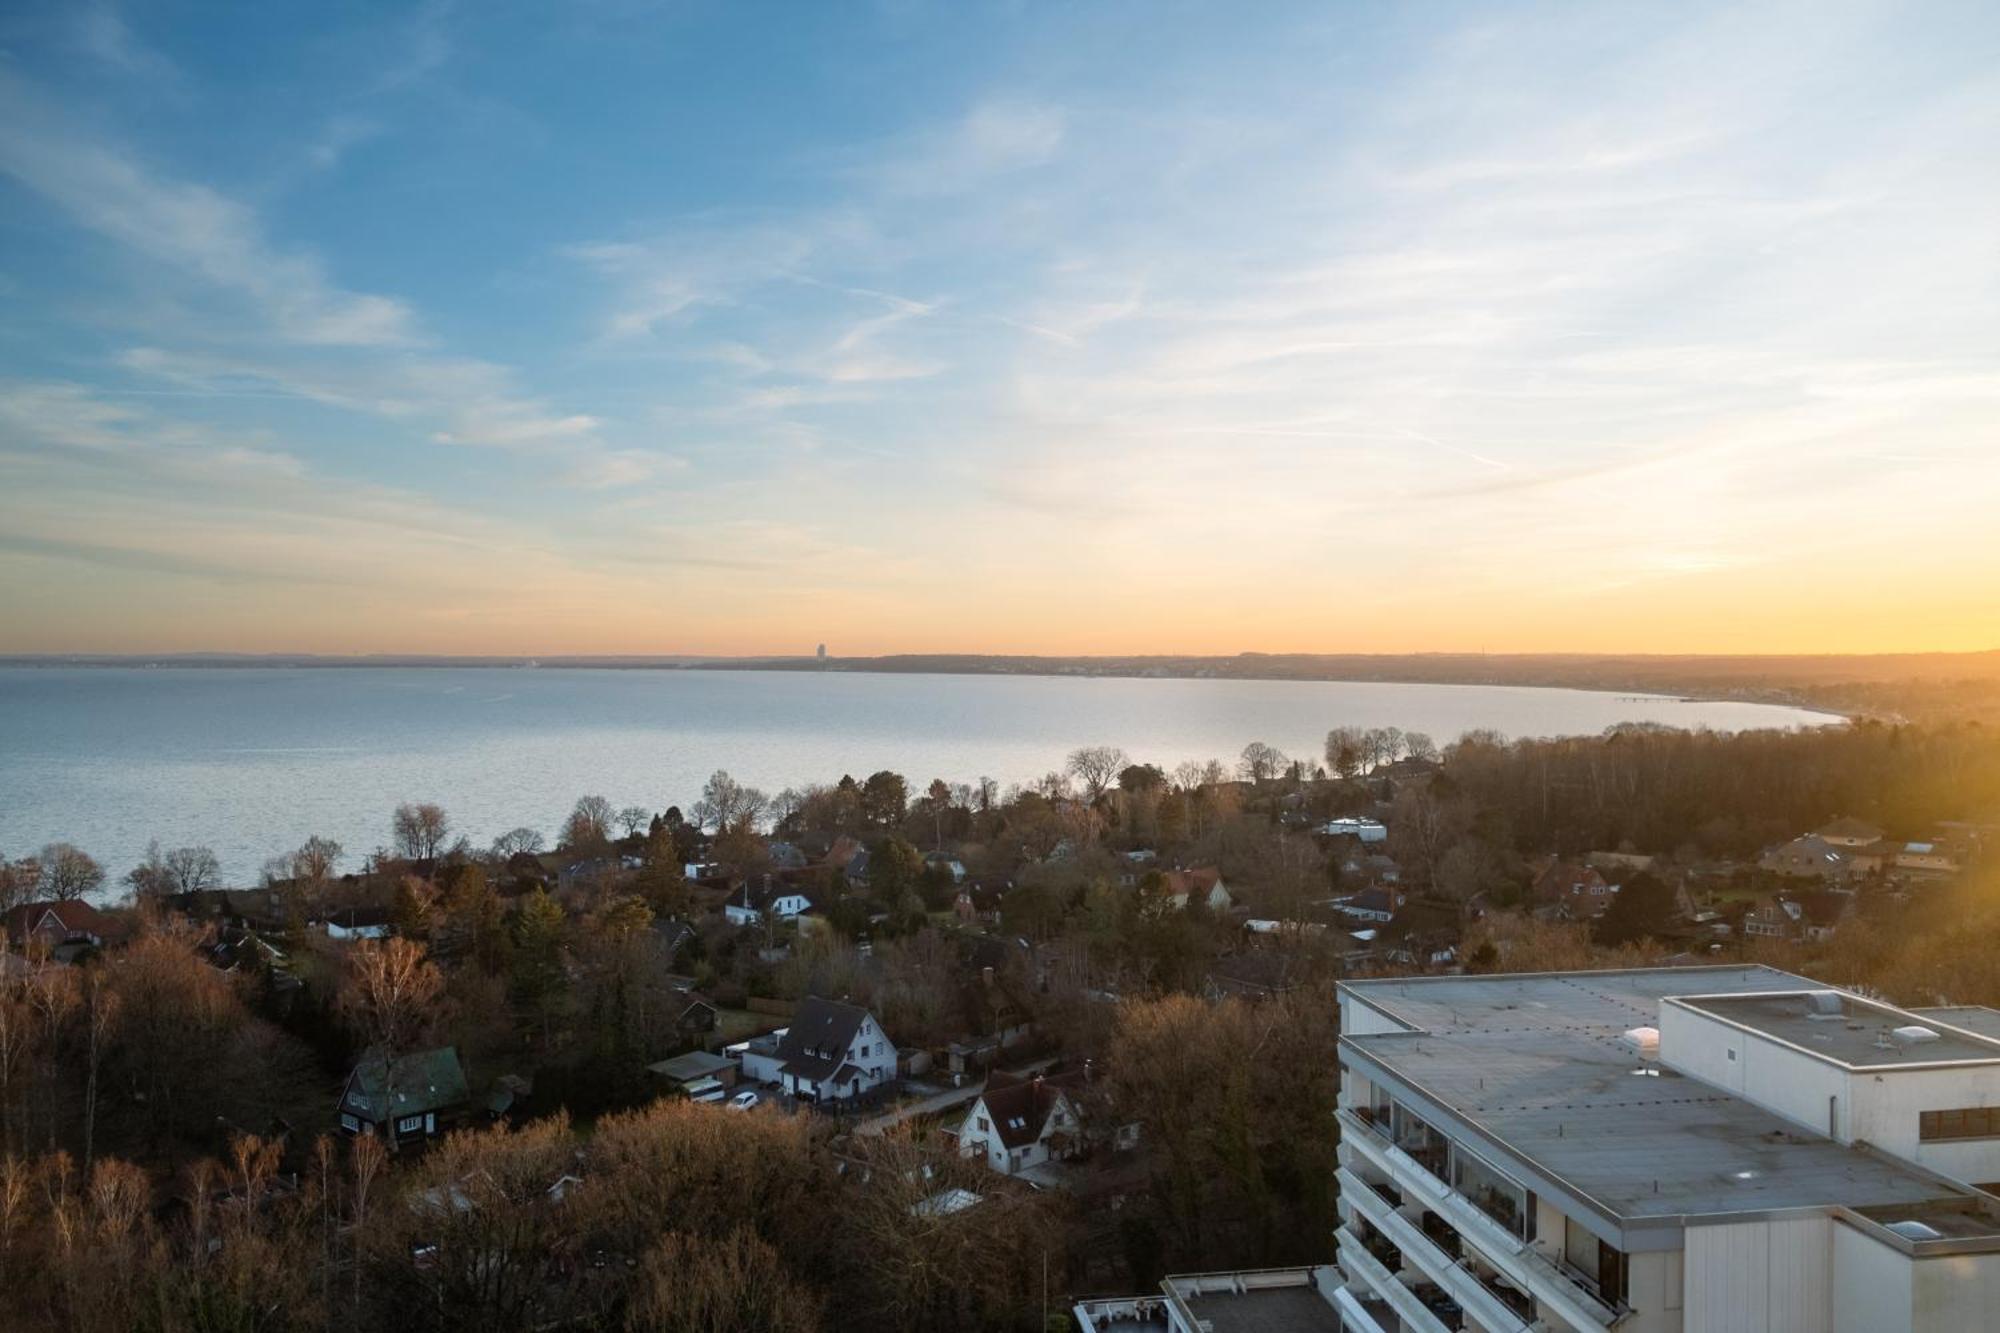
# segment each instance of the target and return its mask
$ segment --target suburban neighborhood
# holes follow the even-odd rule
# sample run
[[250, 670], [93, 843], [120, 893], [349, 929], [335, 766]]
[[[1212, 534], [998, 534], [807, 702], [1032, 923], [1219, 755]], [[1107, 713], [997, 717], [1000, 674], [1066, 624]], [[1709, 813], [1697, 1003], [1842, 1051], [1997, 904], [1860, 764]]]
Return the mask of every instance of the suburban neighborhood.
[[[1329, 1054], [1355, 1022], [1348, 997], [1387, 983], [1598, 967], [1819, 971], [1887, 990], [1940, 938], [1934, 922], [1989, 865], [1994, 829], [1960, 791], [1926, 785], [1925, 772], [1964, 738], [1858, 729], [1723, 737], [1641, 732], [1553, 743], [1335, 732], [1310, 760], [1251, 745], [1239, 760], [1162, 769], [1088, 747], [1032, 787], [936, 782], [917, 792], [892, 772], [767, 796], [718, 771], [688, 808], [624, 809], [580, 799], [553, 841], [526, 827], [473, 849], [437, 805], [396, 809], [384, 847], [362, 858], [316, 838], [249, 887], [224, 886], [201, 848], [157, 850], [110, 906], [94, 861], [68, 845], [6, 864], [6, 993], [18, 1039], [5, 1121], [13, 1152], [67, 1140], [81, 1156], [259, 1152], [275, 1182], [364, 1206], [339, 1159], [410, 1193], [412, 1249], [398, 1257], [353, 1231], [338, 1263], [398, 1292], [475, 1279], [481, 1260], [424, 1220], [440, 1209], [553, 1237], [621, 1197], [596, 1157], [623, 1142], [699, 1173], [731, 1139], [785, 1154], [831, 1212], [882, 1207], [870, 1245], [941, 1245], [1013, 1256], [961, 1291], [926, 1285], [896, 1293], [928, 1318], [1010, 1323], [1048, 1236], [1061, 1236], [1049, 1309], [1095, 1328], [1189, 1327], [1232, 1293], [1388, 1330], [1402, 1297], [1350, 1251], [1389, 1255], [1363, 1222], [1334, 1244], [1356, 1169], [1331, 1118], [1344, 1081]], [[634, 1298], [532, 1242], [515, 1308], [552, 1318]], [[1559, 766], [1656, 772], [1622, 809], [1604, 789], [1532, 785]], [[1789, 821], [1798, 773], [1817, 764], [1851, 802]], [[1936, 1005], [2000, 998], [1963, 969], [1963, 985], [1910, 996]], [[1442, 1297], [1416, 1286], [1432, 1317], [1458, 1328]], [[1494, 1297], [1526, 1318], [1533, 1290]], [[1247, 1273], [1227, 1292], [1195, 1273]], [[1742, 785], [1768, 770], [1770, 798]]]

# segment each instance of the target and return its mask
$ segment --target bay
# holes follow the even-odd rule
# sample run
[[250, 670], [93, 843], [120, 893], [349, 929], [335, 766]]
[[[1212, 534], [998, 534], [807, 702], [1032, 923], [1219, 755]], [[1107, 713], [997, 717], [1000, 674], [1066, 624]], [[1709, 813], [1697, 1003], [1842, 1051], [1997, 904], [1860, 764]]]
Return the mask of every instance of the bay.
[[1525, 687], [1110, 677], [881, 674], [791, 671], [464, 668], [240, 668], [0, 667], [0, 856], [21, 857], [54, 840], [74, 842], [101, 860], [114, 880], [142, 858], [148, 841], [214, 848], [231, 883], [251, 883], [264, 861], [319, 833], [343, 844], [348, 869], [389, 840], [390, 813], [400, 801], [436, 800], [476, 845], [523, 824], [552, 835], [579, 795], [602, 794], [616, 806], [690, 806], [714, 769], [770, 791], [891, 768], [919, 790], [931, 780], [1027, 782], [1061, 766], [1070, 749], [1104, 743], [1169, 769], [1183, 760], [1234, 759], [1248, 741], [1265, 741], [1294, 756], [1315, 757], [1332, 726], [1394, 726], [1430, 734], [1441, 746], [1470, 728], [1492, 729], [1512, 737], [1597, 733], [1622, 721], [1724, 729], [1825, 725], [1828, 715], [1776, 705]]

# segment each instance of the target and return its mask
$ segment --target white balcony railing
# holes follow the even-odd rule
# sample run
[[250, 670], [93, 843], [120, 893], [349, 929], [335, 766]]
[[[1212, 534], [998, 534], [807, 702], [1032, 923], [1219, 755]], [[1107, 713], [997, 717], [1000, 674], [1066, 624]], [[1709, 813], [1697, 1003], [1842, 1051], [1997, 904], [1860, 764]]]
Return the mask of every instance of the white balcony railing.
[[1430, 1170], [1395, 1146], [1381, 1131], [1345, 1107], [1337, 1112], [1344, 1140], [1418, 1202], [1443, 1217], [1500, 1271], [1567, 1323], [1583, 1330], [1612, 1328], [1629, 1313], [1624, 1307], [1605, 1302], [1585, 1280], [1561, 1267], [1504, 1228]]
[[1331, 1302], [1343, 1320], [1342, 1328], [1360, 1333], [1398, 1333], [1398, 1327], [1385, 1327], [1355, 1293], [1355, 1289], [1342, 1286], [1331, 1294]]
[[1523, 1318], [1480, 1280], [1464, 1261], [1447, 1253], [1442, 1247], [1356, 1175], [1344, 1169], [1337, 1173], [1343, 1197], [1430, 1279], [1448, 1293], [1482, 1328], [1494, 1333], [1518, 1333], [1533, 1326], [1533, 1317]]
[[1407, 1333], [1455, 1333], [1441, 1320], [1355, 1237], [1343, 1229], [1340, 1233], [1339, 1255], [1342, 1268], [1357, 1285], [1366, 1288], [1396, 1311]]

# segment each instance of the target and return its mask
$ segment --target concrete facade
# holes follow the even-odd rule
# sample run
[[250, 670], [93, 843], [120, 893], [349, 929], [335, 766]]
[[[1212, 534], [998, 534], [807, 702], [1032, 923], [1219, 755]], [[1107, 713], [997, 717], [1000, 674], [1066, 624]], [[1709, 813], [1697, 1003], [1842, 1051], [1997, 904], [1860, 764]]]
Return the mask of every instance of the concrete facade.
[[2000, 1204], [1966, 1184], [2000, 1178], [2000, 1136], [1936, 1141], [1938, 1132], [1984, 1133], [1989, 1119], [1967, 1109], [2000, 1106], [2000, 1042], [1978, 1032], [1981, 1015], [1951, 1025], [1766, 968], [1684, 968], [1592, 973], [1367, 981], [1342, 985], [1340, 1227], [1335, 1240], [1343, 1293], [1390, 1318], [1374, 1320], [1381, 1333], [1467, 1329], [1504, 1333], [1620, 1328], [1628, 1333], [1812, 1333], [1816, 1330], [1971, 1333], [2000, 1323]]

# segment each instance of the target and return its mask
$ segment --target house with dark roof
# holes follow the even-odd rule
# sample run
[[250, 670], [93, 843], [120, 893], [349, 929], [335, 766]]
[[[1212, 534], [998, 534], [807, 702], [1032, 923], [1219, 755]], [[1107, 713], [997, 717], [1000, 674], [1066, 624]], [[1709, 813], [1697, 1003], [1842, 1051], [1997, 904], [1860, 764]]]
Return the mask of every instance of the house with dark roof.
[[694, 1037], [714, 1031], [718, 1025], [719, 1009], [714, 1000], [695, 988], [691, 980], [676, 979], [672, 979], [673, 998], [671, 1003], [678, 1008], [675, 1027], [684, 1036]]
[[809, 1102], [846, 1100], [868, 1092], [895, 1079], [898, 1052], [868, 1009], [843, 1002], [809, 996], [800, 1002], [778, 1046], [778, 1083], [784, 1091]]
[[1077, 1098], [1085, 1076], [1079, 1072], [1022, 1078], [997, 1072], [991, 1074], [979, 1099], [975, 1101], [956, 1132], [961, 1155], [982, 1158], [991, 1170], [1012, 1176], [1050, 1161], [1074, 1156], [1083, 1147], [1082, 1118]]
[[1542, 907], [1560, 909], [1558, 914], [1565, 919], [1589, 919], [1602, 915], [1618, 890], [1596, 867], [1553, 857], [1538, 872], [1531, 887], [1531, 896]]
[[1393, 920], [1402, 900], [1401, 895], [1392, 888], [1373, 887], [1332, 900], [1331, 906], [1348, 920], [1386, 923]]
[[1830, 842], [1816, 834], [1809, 834], [1766, 850], [1758, 863], [1763, 870], [1790, 877], [1837, 880], [1846, 878], [1853, 870], [1852, 859], [1847, 848]]
[[389, 908], [378, 906], [355, 906], [340, 908], [326, 913], [317, 923], [329, 938], [340, 940], [367, 939], [384, 939], [392, 933], [392, 914]]
[[661, 956], [670, 964], [678, 953], [696, 934], [694, 927], [687, 922], [677, 918], [657, 917], [652, 922], [651, 928], [660, 948]]
[[382, 1132], [391, 1151], [444, 1134], [464, 1116], [470, 1099], [467, 1081], [455, 1047], [448, 1046], [404, 1054], [391, 1064], [379, 1049], [369, 1050], [350, 1075], [340, 1099], [339, 1127], [348, 1137]]

